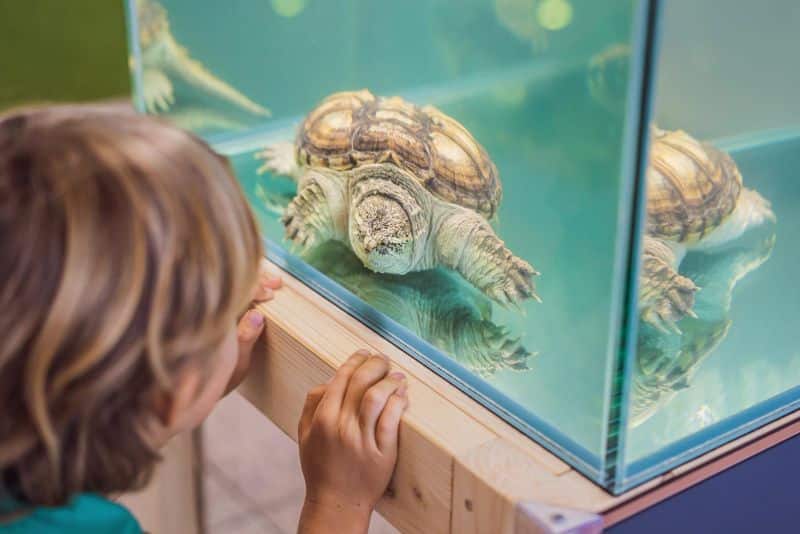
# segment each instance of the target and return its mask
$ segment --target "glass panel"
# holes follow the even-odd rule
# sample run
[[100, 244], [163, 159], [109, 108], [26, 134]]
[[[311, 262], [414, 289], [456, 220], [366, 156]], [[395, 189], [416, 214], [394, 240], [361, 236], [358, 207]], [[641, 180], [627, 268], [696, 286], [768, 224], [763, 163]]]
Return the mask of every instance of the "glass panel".
[[654, 115], [655, 129], [651, 130], [647, 206], [639, 304], [641, 318], [630, 386], [624, 470], [617, 489], [632, 486], [796, 408], [800, 394], [800, 355], [795, 338], [800, 326], [800, 287], [795, 281], [800, 255], [800, 183], [796, 176], [800, 163], [800, 107], [795, 94], [800, 72], [785, 67], [795, 63], [800, 7], [792, 0], [761, 2], [721, 0], [707, 1], [678, 0], [664, 2]]
[[[644, 33], [648, 2], [575, 0], [408, 0], [403, 2], [283, 0], [245, 0], [214, 2], [142, 0], [130, 3], [134, 75], [139, 108], [162, 114], [206, 136], [217, 149], [229, 155], [266, 234], [274, 260], [400, 345], [602, 484], [609, 443], [620, 328], [630, 227], [641, 68], [629, 68], [638, 61], [644, 46], [631, 44]], [[304, 136], [294, 137], [305, 116], [332, 93], [366, 89], [379, 96], [399, 95], [406, 102], [441, 110], [415, 108], [398, 100], [375, 100], [367, 92], [338, 99], [305, 123]], [[310, 234], [322, 245], [309, 250], [284, 251]], [[543, 274], [535, 283], [542, 304], [533, 299], [528, 262]], [[502, 202], [496, 192], [494, 164], [503, 186]], [[289, 240], [280, 216], [289, 215]]]

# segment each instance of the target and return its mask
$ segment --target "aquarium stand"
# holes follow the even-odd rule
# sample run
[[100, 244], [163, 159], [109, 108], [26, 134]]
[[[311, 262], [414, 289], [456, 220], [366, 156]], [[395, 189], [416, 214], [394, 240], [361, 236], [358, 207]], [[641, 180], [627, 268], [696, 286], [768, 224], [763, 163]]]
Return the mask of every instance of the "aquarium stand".
[[293, 440], [307, 391], [330, 378], [334, 372], [354, 351], [365, 348], [388, 355], [394, 368], [407, 374], [410, 405], [401, 422], [399, 460], [389, 490], [378, 506], [378, 512], [403, 533], [462, 534], [595, 533], [618, 524], [675, 496], [754, 456], [800, 434], [800, 420], [797, 411], [620, 495], [614, 495], [597, 485], [397, 347], [325, 299], [291, 275], [271, 263], [271, 268], [282, 276], [285, 284], [272, 301], [259, 305], [267, 319], [267, 334], [254, 355], [252, 372], [239, 391]]
[[583, 511], [560, 507], [550, 506], [534, 502], [521, 502], [516, 506], [515, 534], [599, 534], [603, 529], [603, 520], [601, 516]]

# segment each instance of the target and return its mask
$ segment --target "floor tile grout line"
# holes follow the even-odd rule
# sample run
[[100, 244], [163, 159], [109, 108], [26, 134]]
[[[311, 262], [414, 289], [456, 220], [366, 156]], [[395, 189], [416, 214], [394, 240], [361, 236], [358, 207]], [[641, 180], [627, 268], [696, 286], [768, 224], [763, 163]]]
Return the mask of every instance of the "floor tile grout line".
[[[235, 514], [243, 516], [260, 516], [270, 523], [274, 527], [279, 528], [270, 515], [266, 513], [262, 505], [254, 500], [240, 489], [237, 484], [225, 475], [224, 471], [212, 462], [206, 462], [206, 477], [212, 477], [226, 489], [231, 497], [240, 497], [244, 501], [243, 512]], [[224, 522], [226, 520], [220, 520], [217, 524]], [[210, 503], [206, 502], [206, 508]]]
[[290, 534], [269, 518], [260, 515], [244, 514], [238, 514], [217, 522], [210, 526], [209, 531], [212, 532], [218, 531], [227, 534], [236, 534], [236, 529], [240, 527], [248, 525], [254, 521], [262, 524], [265, 522], [267, 527], [277, 534]]
[[239, 485], [234, 478], [230, 477], [225, 470], [216, 462], [212, 460], [206, 460], [206, 468], [214, 471], [214, 475], [219, 478], [224, 480], [226, 485], [231, 488], [246, 499], [251, 503], [258, 506], [269, 506], [277, 504], [281, 504], [288, 499], [292, 499], [296, 497], [303, 497], [305, 492], [304, 486], [298, 486], [298, 488], [284, 493], [273, 498], [262, 501], [254, 498]]

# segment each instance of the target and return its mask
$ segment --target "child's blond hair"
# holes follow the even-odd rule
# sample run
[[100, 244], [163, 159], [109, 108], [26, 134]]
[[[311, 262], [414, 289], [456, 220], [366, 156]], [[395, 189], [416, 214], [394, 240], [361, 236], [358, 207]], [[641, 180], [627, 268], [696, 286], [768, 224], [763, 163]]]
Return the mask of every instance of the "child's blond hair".
[[62, 106], [18, 111], [0, 118], [0, 407], [0, 487], [25, 504], [57, 506], [78, 492], [107, 493], [135, 489], [146, 482], [159, 455], [148, 441], [154, 391], [167, 388], [178, 367], [213, 353], [246, 305], [257, 279], [262, 248], [255, 221], [227, 163], [202, 141], [159, 120], [142, 116], [122, 108]]

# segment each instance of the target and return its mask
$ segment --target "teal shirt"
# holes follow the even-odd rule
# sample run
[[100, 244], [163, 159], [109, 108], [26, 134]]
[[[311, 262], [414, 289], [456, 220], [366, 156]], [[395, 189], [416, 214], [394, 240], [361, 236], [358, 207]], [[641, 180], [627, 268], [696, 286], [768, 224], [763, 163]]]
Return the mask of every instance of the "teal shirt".
[[[103, 497], [91, 494], [83, 494], [76, 497], [66, 506], [54, 508], [37, 507], [31, 513], [4, 524], [0, 518], [0, 534], [142, 534], [142, 530], [131, 512], [122, 506]], [[0, 501], [0, 512], [7, 512], [15, 508], [6, 501], [5, 507]]]

